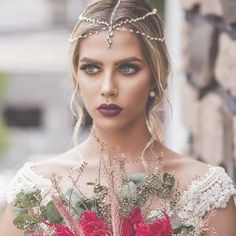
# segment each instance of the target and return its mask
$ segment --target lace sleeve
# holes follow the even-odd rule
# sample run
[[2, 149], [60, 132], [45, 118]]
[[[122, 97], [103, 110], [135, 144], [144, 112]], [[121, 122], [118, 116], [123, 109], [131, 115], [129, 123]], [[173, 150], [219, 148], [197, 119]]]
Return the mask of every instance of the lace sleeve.
[[183, 217], [187, 218], [190, 215], [194, 215], [199, 217], [203, 217], [207, 212], [219, 208], [225, 208], [231, 196], [236, 194], [236, 191], [232, 180], [225, 171], [225, 169], [221, 167], [217, 166], [209, 166], [208, 172], [203, 180], [196, 180], [191, 183], [188, 188], [183, 194], [182, 199], [183, 206], [182, 213]]
[[41, 190], [43, 194], [47, 194], [51, 189], [52, 188], [52, 184], [50, 180], [37, 173], [33, 168], [33, 163], [31, 162], [27, 162], [16, 174], [8, 186], [6, 192], [6, 200], [8, 203], [12, 203], [15, 199], [17, 194], [22, 191], [26, 192], [31, 192], [37, 189]]

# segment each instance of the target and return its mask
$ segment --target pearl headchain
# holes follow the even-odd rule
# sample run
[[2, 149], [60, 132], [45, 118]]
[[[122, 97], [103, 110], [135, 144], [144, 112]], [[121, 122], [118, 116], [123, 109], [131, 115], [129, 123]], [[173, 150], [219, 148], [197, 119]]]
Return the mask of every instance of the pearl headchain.
[[[114, 30], [121, 31], [125, 31], [133, 33], [139, 34], [153, 41], [153, 40], [162, 42], [166, 39], [163, 37], [161, 38], [157, 37], [153, 37], [145, 33], [138, 30], [128, 29], [130, 28], [120, 27], [126, 24], [132, 24], [136, 22], [144, 20], [148, 17], [152, 15], [156, 15], [157, 13], [157, 9], [153, 9], [152, 11], [145, 14], [144, 16], [136, 18], [121, 20], [121, 21], [114, 24], [113, 23], [114, 17], [117, 10], [120, 4], [121, 0], [119, 0], [114, 9], [111, 15], [110, 21], [109, 22], [105, 21], [103, 21], [93, 18], [89, 18], [82, 15], [80, 15], [79, 20], [80, 21], [84, 21], [93, 24], [103, 25], [103, 29], [104, 31], [108, 30], [107, 42], [107, 46], [109, 49], [112, 43], [112, 38], [114, 34]], [[71, 36], [69, 40], [70, 42], [74, 42], [80, 39], [83, 39], [93, 35], [99, 33], [99, 31], [96, 31], [81, 35], [75, 37]]]

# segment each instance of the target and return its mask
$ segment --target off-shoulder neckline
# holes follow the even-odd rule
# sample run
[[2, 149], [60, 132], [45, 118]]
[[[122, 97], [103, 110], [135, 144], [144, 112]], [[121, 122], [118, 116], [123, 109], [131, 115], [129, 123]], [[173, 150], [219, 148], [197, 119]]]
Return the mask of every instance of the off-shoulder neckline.
[[[220, 169], [225, 171], [223, 167], [219, 166], [211, 165], [212, 164], [207, 164], [208, 167], [206, 172], [203, 175], [199, 176], [198, 176], [192, 180], [191, 180], [189, 184], [187, 184], [181, 193], [182, 196], [186, 195], [193, 187], [193, 186], [197, 186], [199, 187], [204, 186], [204, 182], [205, 184], [211, 177], [213, 173], [215, 173], [216, 170]], [[42, 179], [44, 179], [51, 182], [50, 183], [51, 185], [52, 181], [48, 178], [38, 171], [37, 170], [34, 166], [35, 163], [33, 162], [26, 162], [24, 166], [24, 167], [28, 167], [28, 168]]]

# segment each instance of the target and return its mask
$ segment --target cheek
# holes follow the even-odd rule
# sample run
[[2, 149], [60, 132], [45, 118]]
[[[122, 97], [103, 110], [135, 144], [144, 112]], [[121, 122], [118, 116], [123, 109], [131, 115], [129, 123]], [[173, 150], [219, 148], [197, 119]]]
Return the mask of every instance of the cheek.
[[92, 94], [93, 96], [97, 93], [98, 87], [99, 86], [96, 81], [96, 80], [81, 77], [79, 80], [79, 86], [81, 95], [85, 98], [83, 99], [89, 99]]
[[97, 97], [98, 91], [98, 86], [95, 81], [91, 81], [87, 79], [80, 79], [79, 81], [79, 85], [80, 93], [82, 97], [84, 104], [88, 111], [89, 109], [90, 111], [90, 107], [94, 106], [94, 100], [95, 102]]
[[141, 108], [141, 107], [145, 106], [148, 98], [150, 84], [149, 86], [149, 79], [144, 78], [137, 81], [136, 83], [132, 84], [127, 83], [123, 90], [125, 92], [126, 96], [124, 94], [124, 98], [125, 96], [128, 103], [129, 104], [134, 106], [134, 108], [137, 108], [137, 106]]

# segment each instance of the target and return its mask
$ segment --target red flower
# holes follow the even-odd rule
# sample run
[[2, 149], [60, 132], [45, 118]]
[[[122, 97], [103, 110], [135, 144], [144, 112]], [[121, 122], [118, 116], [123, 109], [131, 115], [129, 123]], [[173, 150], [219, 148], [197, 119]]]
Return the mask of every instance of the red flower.
[[144, 223], [144, 219], [142, 215], [141, 214], [141, 209], [137, 207], [138, 208], [134, 208], [127, 217], [124, 217], [122, 221], [121, 235], [124, 236], [133, 236], [135, 233], [135, 225], [142, 223]]
[[169, 218], [167, 214], [164, 214], [164, 217], [161, 219], [157, 219], [153, 221], [150, 223], [143, 223], [136, 225], [135, 226], [136, 236], [171, 236], [172, 234], [172, 229]]
[[57, 236], [77, 236], [73, 233], [72, 233], [68, 227], [62, 224], [55, 224], [53, 225], [55, 229], [55, 231]]
[[104, 222], [103, 220], [99, 219], [98, 218], [95, 212], [89, 211], [83, 211], [79, 220], [79, 222], [82, 228], [83, 232], [86, 236], [105, 236], [109, 233], [111, 232], [111, 231]]
[[151, 228], [150, 224], [142, 223], [135, 226], [135, 232], [137, 236], [153, 236], [152, 232], [152, 228]]

